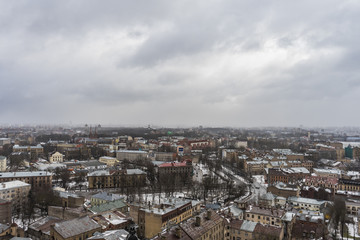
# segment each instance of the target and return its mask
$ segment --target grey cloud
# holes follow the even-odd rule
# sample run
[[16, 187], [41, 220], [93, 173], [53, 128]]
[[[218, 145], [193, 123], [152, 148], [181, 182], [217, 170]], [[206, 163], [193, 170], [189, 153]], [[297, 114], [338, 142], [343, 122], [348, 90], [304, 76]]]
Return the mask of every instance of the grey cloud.
[[[170, 125], [194, 123], [225, 126], [322, 124], [343, 125], [342, 118], [333, 116], [338, 107], [350, 111], [360, 99], [358, 92], [360, 84], [358, 65], [360, 53], [358, 45], [360, 12], [360, 5], [353, 1], [257, 1], [142, 1], [44, 1], [22, 1], [0, 2], [0, 88], [1, 110], [3, 114], [2, 122], [66, 122], [70, 119], [74, 122], [88, 122], [90, 118], [95, 122], [107, 121], [121, 117], [122, 121], [141, 124], [150, 122]], [[343, 120], [347, 124], [358, 124], [353, 120]], [[352, 111], [355, 119], [360, 117], [359, 113]], [[116, 33], [122, 36], [112, 38]], [[89, 113], [88, 109], [97, 114]]]

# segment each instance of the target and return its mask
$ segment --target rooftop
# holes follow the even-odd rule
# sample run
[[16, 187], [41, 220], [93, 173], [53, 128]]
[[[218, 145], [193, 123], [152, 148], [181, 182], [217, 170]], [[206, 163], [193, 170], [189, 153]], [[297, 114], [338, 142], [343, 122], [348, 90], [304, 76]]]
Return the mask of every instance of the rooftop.
[[15, 180], [17, 181], [12, 181], [0, 183], [0, 190], [15, 188], [24, 187], [30, 187], [31, 185], [21, 181]]
[[84, 217], [78, 218], [76, 218], [71, 220], [58, 223], [55, 223], [54, 230], [58, 233], [64, 238], [68, 238], [93, 230], [97, 229], [101, 230], [101, 226], [93, 220], [87, 216]]

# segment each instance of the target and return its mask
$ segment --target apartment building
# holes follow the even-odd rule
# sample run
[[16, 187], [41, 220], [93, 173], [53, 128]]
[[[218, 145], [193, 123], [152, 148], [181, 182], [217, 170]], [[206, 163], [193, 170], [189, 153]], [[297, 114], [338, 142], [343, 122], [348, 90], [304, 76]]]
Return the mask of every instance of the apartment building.
[[12, 202], [12, 206], [15, 208], [23, 206], [27, 203], [29, 192], [31, 188], [31, 185], [21, 181], [12, 181], [8, 182], [4, 182], [0, 183], [0, 199], [2, 199], [6, 201], [10, 201]]
[[6, 172], [0, 173], [0, 182], [16, 181], [16, 180], [24, 182], [30, 184], [32, 188], [52, 187], [52, 175], [50, 172], [42, 171], [35, 171], [33, 172]]
[[141, 237], [151, 238], [157, 235], [162, 229], [167, 227], [173, 224], [178, 224], [188, 219], [193, 216], [194, 210], [200, 202], [194, 202], [189, 200], [175, 199], [169, 199], [169, 201], [164, 202], [158, 205], [145, 206], [139, 205], [130, 205], [130, 215], [139, 226], [139, 233]]
[[246, 220], [272, 226], [280, 227], [282, 226], [281, 219], [285, 213], [284, 210], [278, 209], [269, 208], [265, 208], [254, 206], [249, 207], [251, 208], [246, 209], [244, 216]]
[[334, 192], [338, 187], [338, 179], [334, 177], [330, 177], [314, 176], [306, 176], [304, 180], [304, 185], [307, 186], [319, 187], [331, 189]]
[[146, 174], [144, 171], [137, 169], [125, 169], [121, 170], [103, 170], [95, 171], [87, 175], [88, 181], [88, 188], [92, 189], [99, 188], [97, 189], [108, 188], [123, 188], [141, 186], [145, 184], [146, 180]]

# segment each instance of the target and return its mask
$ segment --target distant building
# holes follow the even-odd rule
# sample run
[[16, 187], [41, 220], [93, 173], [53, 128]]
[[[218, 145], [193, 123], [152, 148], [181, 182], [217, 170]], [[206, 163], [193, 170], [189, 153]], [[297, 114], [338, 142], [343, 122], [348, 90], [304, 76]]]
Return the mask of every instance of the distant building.
[[64, 155], [59, 152], [56, 152], [50, 156], [49, 161], [51, 163], [62, 163], [64, 160]]
[[146, 159], [148, 154], [146, 151], [128, 150], [118, 150], [120, 151], [116, 151], [116, 158], [121, 161], [125, 160], [129, 161], [142, 160]]
[[175, 160], [176, 158], [176, 153], [170, 152], [156, 152], [155, 155], [155, 160], [158, 161], [170, 162]]
[[146, 174], [144, 171], [137, 169], [128, 169], [126, 170], [113, 170], [115, 171], [103, 170], [95, 171], [88, 174], [87, 179], [88, 177], [88, 188], [90, 189], [99, 188], [97, 189], [108, 188], [125, 188], [130, 187], [141, 186], [145, 184], [146, 178]]
[[4, 156], [0, 156], [0, 172], [2, 172], [6, 171], [7, 165], [7, 158]]
[[115, 164], [119, 162], [119, 160], [115, 159], [117, 158], [107, 156], [103, 156], [99, 158], [99, 162], [104, 163], [108, 166], [110, 167], [115, 165]]
[[186, 181], [191, 179], [193, 171], [192, 161], [185, 161], [183, 162], [172, 162], [160, 164], [158, 167], [158, 173], [160, 177], [165, 175], [166, 176], [170, 176], [174, 178], [178, 177], [179, 180], [186, 182]]

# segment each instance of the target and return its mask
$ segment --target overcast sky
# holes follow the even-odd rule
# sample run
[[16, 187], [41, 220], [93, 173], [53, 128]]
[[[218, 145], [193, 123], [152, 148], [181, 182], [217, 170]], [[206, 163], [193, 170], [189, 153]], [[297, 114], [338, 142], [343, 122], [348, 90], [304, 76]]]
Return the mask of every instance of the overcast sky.
[[27, 1], [0, 1], [0, 123], [81, 123], [96, 124], [178, 126], [222, 126], [245, 127], [268, 126], [359, 126], [360, 112], [360, 1], [308, 0], [297, 1], [281, 0], [255, 0], [157, 1], [142, 0], [136, 1], [49, 0]]

